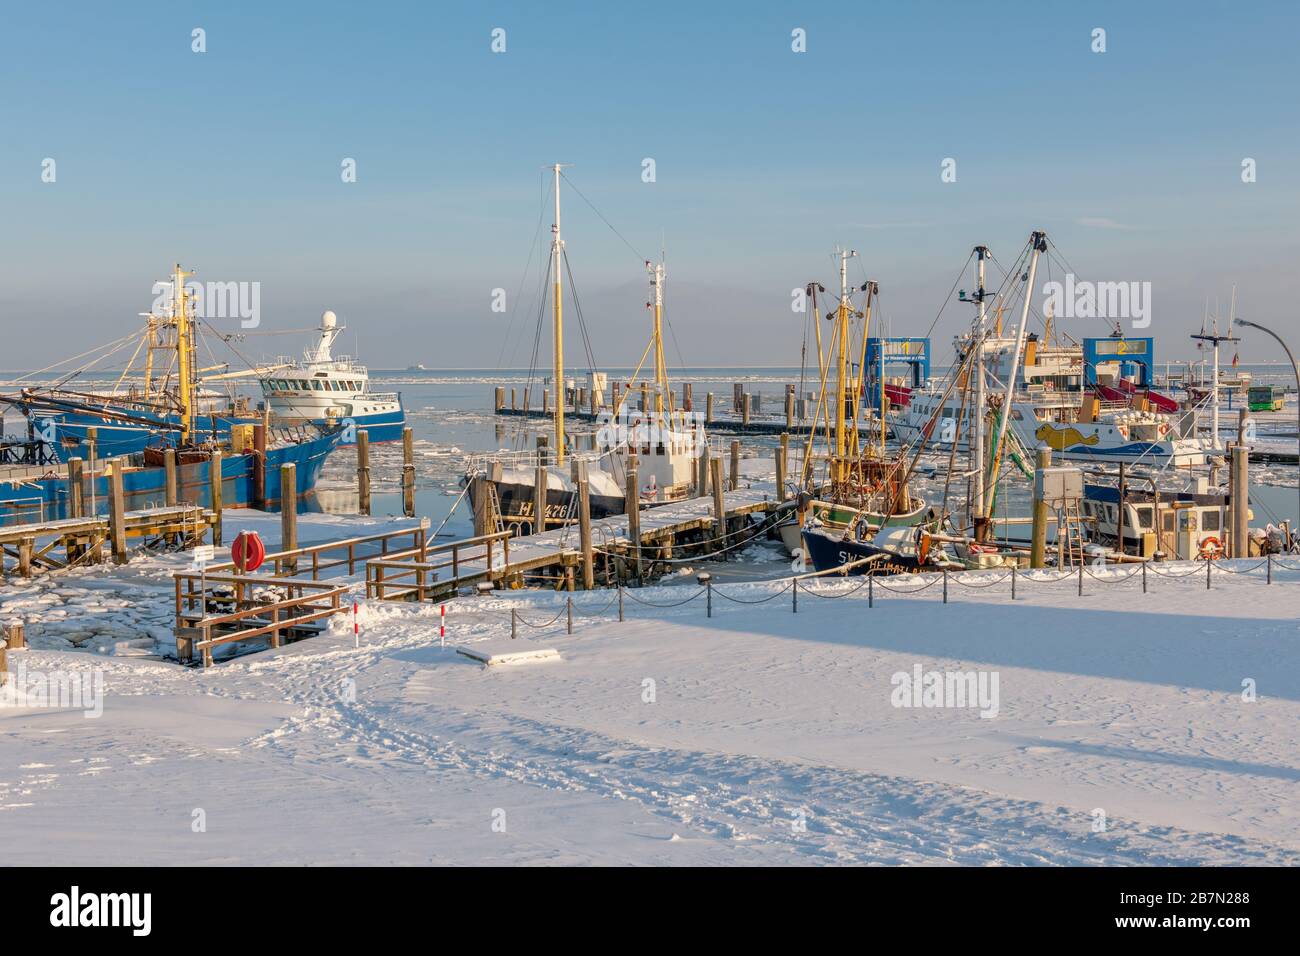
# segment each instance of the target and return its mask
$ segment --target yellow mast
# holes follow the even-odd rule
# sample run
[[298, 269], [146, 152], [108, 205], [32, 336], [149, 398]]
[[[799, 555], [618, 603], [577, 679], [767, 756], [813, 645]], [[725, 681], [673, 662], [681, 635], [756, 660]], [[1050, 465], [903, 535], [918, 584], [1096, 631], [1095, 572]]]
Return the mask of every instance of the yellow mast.
[[188, 444], [192, 439], [196, 400], [194, 376], [193, 329], [189, 313], [189, 297], [184, 280], [194, 274], [182, 271], [181, 265], [176, 264], [173, 272], [174, 318], [177, 340], [179, 394], [181, 406], [181, 444]]
[[665, 399], [669, 394], [668, 376], [663, 344], [662, 317], [663, 294], [662, 287], [665, 271], [662, 263], [652, 263], [647, 261], [646, 265], [651, 277], [651, 286], [653, 298], [651, 305], [653, 312], [652, 349], [654, 353], [656, 394], [655, 399], [656, 417], [662, 420], [665, 409]]

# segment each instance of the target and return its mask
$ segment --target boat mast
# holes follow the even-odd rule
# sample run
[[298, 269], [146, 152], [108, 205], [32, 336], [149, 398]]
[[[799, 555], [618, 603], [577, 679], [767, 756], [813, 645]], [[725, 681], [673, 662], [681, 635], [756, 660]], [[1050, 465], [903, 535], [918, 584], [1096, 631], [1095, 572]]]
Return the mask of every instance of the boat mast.
[[[998, 462], [1008, 425], [1013, 411], [1012, 405], [1016, 383], [1020, 370], [1021, 352], [1023, 348], [1039, 256], [1047, 248], [1045, 231], [1033, 231], [1030, 238], [1031, 256], [1024, 293], [1021, 319], [1013, 352], [1010, 373], [1007, 380], [1005, 398], [1002, 406], [999, 426], [992, 452], [992, 462]], [[988, 510], [988, 496], [996, 486], [996, 475], [991, 475], [986, 492], [986, 499], [983, 505], [985, 515]]]
[[837, 314], [836, 336], [838, 340], [835, 434], [836, 451], [832, 477], [832, 484], [844, 481], [847, 477], [846, 461], [848, 440], [845, 408], [848, 383], [848, 349], [850, 306], [847, 276], [847, 261], [858, 254], [852, 250], [841, 250], [839, 254], [840, 264], [840, 299]]
[[657, 418], [663, 419], [665, 398], [669, 393], [667, 371], [663, 345], [662, 322], [663, 290], [662, 285], [665, 273], [664, 264], [647, 262], [646, 266], [650, 276], [653, 316], [652, 346], [654, 353], [655, 375], [655, 409]]
[[984, 468], [985, 422], [984, 417], [986, 405], [985, 383], [984, 348], [987, 311], [985, 301], [987, 295], [985, 286], [986, 268], [985, 264], [989, 254], [988, 247], [981, 245], [974, 248], [976, 259], [976, 299], [978, 312], [973, 347], [975, 351], [974, 362], [968, 367], [975, 378], [974, 398], [972, 410], [972, 421], [968, 422], [968, 437], [971, 469], [974, 482], [972, 495], [974, 506], [972, 518], [977, 538], [981, 538], [985, 520], [985, 481]]
[[[1203, 326], [1201, 333], [1190, 336], [1195, 340], [1212, 342], [1213, 348], [1213, 374], [1211, 386], [1212, 418], [1212, 430], [1213, 448], [1219, 448], [1220, 420], [1220, 342], [1237, 342], [1239, 338], [1228, 334], [1219, 334], [1217, 327], [1217, 305], [1211, 333], [1206, 333]], [[1229, 329], [1235, 314], [1235, 285], [1230, 310]], [[1201, 381], [1204, 382], [1204, 374], [1202, 370]]]
[[554, 216], [552, 250], [552, 258], [554, 309], [554, 334], [553, 357], [554, 406], [555, 464], [563, 465], [565, 451], [563, 334], [562, 317], [562, 283], [561, 276], [563, 245], [560, 224], [560, 178], [562, 169], [566, 164], [554, 164], [552, 168], [554, 176]]
[[173, 276], [173, 292], [174, 296], [173, 319], [175, 324], [177, 340], [179, 393], [181, 408], [181, 444], [186, 445], [192, 441], [196, 400], [194, 377], [195, 372], [194, 359], [193, 327], [189, 315], [189, 297], [184, 280], [194, 274], [182, 271], [181, 265], [175, 264]]

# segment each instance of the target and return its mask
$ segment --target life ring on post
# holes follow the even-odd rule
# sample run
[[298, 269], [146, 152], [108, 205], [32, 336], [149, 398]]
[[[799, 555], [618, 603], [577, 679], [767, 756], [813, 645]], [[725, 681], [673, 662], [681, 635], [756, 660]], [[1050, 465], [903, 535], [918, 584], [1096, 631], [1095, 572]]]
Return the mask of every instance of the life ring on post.
[[1203, 559], [1211, 560], [1219, 557], [1223, 551], [1222, 545], [1216, 536], [1211, 535], [1202, 539], [1199, 544], [1199, 556]]

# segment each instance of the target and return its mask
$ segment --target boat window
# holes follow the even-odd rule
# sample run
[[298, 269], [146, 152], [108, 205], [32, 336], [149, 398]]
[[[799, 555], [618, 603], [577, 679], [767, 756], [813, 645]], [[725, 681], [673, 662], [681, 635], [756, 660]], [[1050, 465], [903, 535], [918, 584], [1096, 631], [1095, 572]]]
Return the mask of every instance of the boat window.
[[1166, 511], [1162, 514], [1161, 525], [1163, 531], [1168, 532], [1174, 531], [1175, 515], [1173, 511]]
[[1153, 529], [1153, 508], [1150, 506], [1140, 506], [1135, 509], [1139, 528], [1144, 529]]
[[1220, 530], [1220, 514], [1218, 510], [1202, 510], [1202, 529], [1206, 531], [1216, 531]]
[[320, 380], [312, 380], [312, 389], [318, 391], [322, 390], [321, 384]]

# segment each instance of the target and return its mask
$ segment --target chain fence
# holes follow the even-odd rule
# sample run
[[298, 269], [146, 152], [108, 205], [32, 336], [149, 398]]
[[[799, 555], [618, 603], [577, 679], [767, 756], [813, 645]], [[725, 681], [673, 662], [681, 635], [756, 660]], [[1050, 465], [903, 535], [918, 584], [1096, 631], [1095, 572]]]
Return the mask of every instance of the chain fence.
[[[1086, 564], [1059, 573], [1045, 570], [1000, 569], [927, 572], [907, 575], [860, 575], [854, 586], [845, 588], [847, 575], [828, 587], [828, 573], [819, 572], [766, 581], [739, 583], [729, 589], [714, 583], [710, 574], [699, 575], [700, 586], [686, 597], [671, 601], [653, 601], [637, 593], [643, 589], [618, 586], [612, 596], [602, 603], [588, 605], [569, 594], [556, 614], [547, 621], [531, 621], [518, 609], [472, 609], [477, 613], [510, 615], [512, 639], [520, 637], [521, 629], [546, 632], [564, 618], [566, 632], [572, 635], [575, 615], [593, 622], [607, 618], [608, 612], [617, 604], [617, 622], [627, 620], [627, 602], [654, 610], [679, 609], [704, 597], [706, 618], [713, 617], [715, 597], [736, 605], [762, 606], [789, 594], [792, 613], [798, 614], [800, 596], [811, 596], [824, 601], [852, 598], [867, 590], [867, 608], [874, 608], [877, 590], [906, 597], [940, 587], [945, 605], [953, 588], [982, 592], [1007, 585], [1010, 601], [1020, 600], [1025, 587], [1052, 586], [1072, 578], [1078, 581], [1077, 595], [1085, 595], [1085, 578], [1104, 588], [1125, 585], [1140, 577], [1142, 594], [1149, 593], [1149, 575], [1173, 581], [1202, 575], [1207, 589], [1214, 588], [1215, 575], [1262, 576], [1266, 584], [1273, 585], [1275, 570], [1300, 571], [1300, 566], [1271, 556], [1243, 568], [1221, 559], [1177, 563], [1137, 562], [1122, 572], [1118, 566], [1095, 570]], [[776, 587], [760, 597], [753, 594]]]

